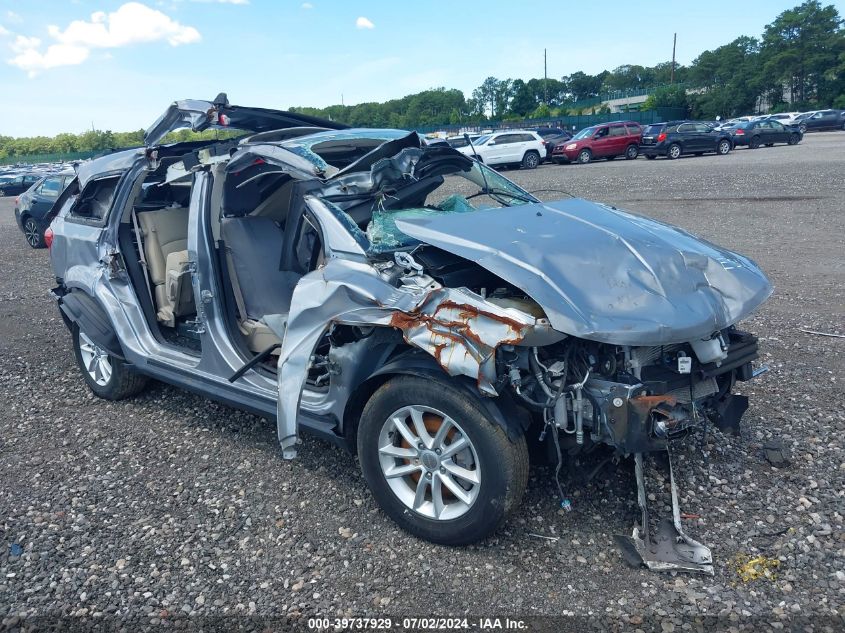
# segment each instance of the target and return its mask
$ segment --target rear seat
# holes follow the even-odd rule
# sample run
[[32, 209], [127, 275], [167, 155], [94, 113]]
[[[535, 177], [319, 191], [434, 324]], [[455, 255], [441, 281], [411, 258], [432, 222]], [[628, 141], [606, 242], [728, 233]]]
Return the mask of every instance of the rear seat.
[[136, 214], [142, 231], [145, 256], [157, 307], [157, 317], [160, 322], [171, 327], [175, 326], [176, 317], [190, 315], [196, 312], [190, 273], [187, 246], [188, 220], [189, 208], [166, 208], [157, 210], [144, 211]]
[[288, 271], [280, 271], [284, 232], [275, 221], [267, 217], [246, 216], [242, 217], [225, 217], [221, 219], [220, 233], [226, 247], [232, 285], [240, 314], [240, 325], [251, 351], [260, 352], [275, 343], [281, 343], [280, 339], [261, 319], [266, 315], [285, 315], [289, 312], [293, 291], [302, 275]]

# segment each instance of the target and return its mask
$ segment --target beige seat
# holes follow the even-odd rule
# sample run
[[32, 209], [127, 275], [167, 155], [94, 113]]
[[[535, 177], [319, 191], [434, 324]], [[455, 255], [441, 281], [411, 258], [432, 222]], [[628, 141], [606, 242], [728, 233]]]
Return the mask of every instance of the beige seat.
[[175, 318], [192, 314], [196, 312], [192, 286], [187, 247], [188, 217], [188, 208], [166, 208], [142, 212], [137, 215], [143, 238], [145, 255], [156, 303], [158, 320], [171, 327], [175, 326]]

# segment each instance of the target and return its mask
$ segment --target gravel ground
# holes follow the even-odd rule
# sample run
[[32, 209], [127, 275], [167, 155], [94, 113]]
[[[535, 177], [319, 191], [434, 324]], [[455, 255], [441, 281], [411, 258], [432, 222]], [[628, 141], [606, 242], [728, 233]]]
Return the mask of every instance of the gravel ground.
[[[272, 426], [265, 420], [158, 383], [134, 400], [111, 403], [94, 398], [76, 372], [68, 335], [47, 292], [53, 282], [46, 251], [30, 251], [14, 223], [11, 199], [0, 199], [0, 619], [7, 628], [73, 615], [83, 627], [135, 620], [128, 630], [202, 622], [232, 628], [248, 616], [272, 629], [313, 616], [494, 616], [568, 616], [564, 621], [532, 621], [553, 631], [593, 624], [609, 629], [789, 628], [799, 622], [817, 630], [840, 631], [845, 613], [845, 393], [845, 340], [802, 333], [799, 328], [845, 334], [845, 133], [809, 135], [801, 145], [677, 160], [599, 162], [584, 166], [544, 166], [532, 172], [504, 172], [528, 189], [560, 189], [627, 208], [675, 224], [754, 258], [774, 281], [776, 295], [743, 326], [760, 335], [763, 359], [772, 370], [742, 389], [752, 399], [741, 438], [711, 433], [702, 456], [694, 441], [677, 453], [683, 510], [700, 517], [684, 521], [690, 534], [713, 547], [716, 577], [651, 573], [626, 567], [612, 542], [613, 534], [628, 533], [637, 514], [631, 463], [606, 468], [586, 484], [587, 465], [573, 463], [562, 478], [574, 508], [568, 514], [558, 509], [549, 470], [535, 467], [520, 511], [496, 536], [477, 546], [452, 549], [424, 543], [400, 531], [372, 501], [354, 459], [342, 451], [307, 437], [295, 462], [281, 460]], [[778, 560], [775, 577], [744, 581], [736, 571], [742, 556]], [[766, 461], [763, 445], [779, 438], [789, 452], [790, 464], [776, 469]], [[560, 537], [552, 542], [529, 533]]]

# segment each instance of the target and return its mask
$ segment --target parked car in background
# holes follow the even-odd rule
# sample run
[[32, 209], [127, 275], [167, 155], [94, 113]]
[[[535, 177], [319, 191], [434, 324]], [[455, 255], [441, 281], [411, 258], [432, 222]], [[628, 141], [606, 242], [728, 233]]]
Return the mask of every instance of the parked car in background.
[[20, 194], [26, 191], [41, 178], [41, 174], [29, 173], [21, 174], [0, 176], [0, 197]]
[[17, 197], [14, 211], [17, 224], [22, 231], [28, 244], [33, 248], [40, 248], [45, 247], [44, 234], [49, 225], [48, 215], [58, 197], [74, 176], [73, 172], [45, 176], [38, 181], [28, 190]]
[[[457, 135], [448, 137], [446, 141], [450, 147], [457, 148], [465, 147], [469, 145], [469, 142], [474, 142], [483, 135], [482, 134], [476, 133], [465, 135]], [[470, 137], [468, 142], [466, 136]]]
[[670, 159], [676, 159], [685, 154], [701, 155], [705, 153], [712, 152], [722, 155], [728, 154], [734, 146], [729, 132], [714, 128], [704, 122], [686, 120], [652, 124], [644, 129], [640, 146], [640, 152], [648, 159], [653, 159], [659, 156], [664, 156]]
[[639, 154], [639, 146], [642, 133], [642, 128], [638, 123], [630, 121], [616, 121], [593, 126], [583, 129], [571, 138], [569, 142], [557, 144], [553, 150], [552, 160], [556, 163], [561, 164], [569, 162], [588, 163], [595, 158], [604, 158], [611, 160], [619, 156], [623, 156], [627, 159], [635, 159]]
[[784, 125], [790, 125], [795, 123], [795, 119], [802, 113], [796, 112], [787, 112], [785, 113], [778, 113], [769, 115], [765, 118], [768, 120], [774, 120], [778, 121]]
[[530, 130], [537, 133], [543, 140], [546, 147], [546, 154], [544, 158], [551, 161], [553, 152], [555, 146], [572, 138], [572, 134], [564, 129], [548, 127], [541, 127]]
[[786, 143], [793, 146], [803, 139], [803, 134], [798, 125], [792, 125], [786, 126], [776, 120], [764, 120], [741, 123], [728, 130], [731, 134], [734, 146], [746, 146], [752, 149], [757, 149], [762, 145], [771, 146], [777, 143]]
[[831, 109], [804, 113], [795, 118], [795, 122], [800, 128], [802, 133], [808, 131], [845, 130], [845, 110]]
[[546, 148], [542, 138], [535, 132], [527, 130], [507, 130], [484, 135], [473, 141], [473, 145], [456, 148], [459, 152], [469, 156], [475, 155], [480, 161], [488, 165], [512, 165], [530, 169], [536, 168], [545, 157]]

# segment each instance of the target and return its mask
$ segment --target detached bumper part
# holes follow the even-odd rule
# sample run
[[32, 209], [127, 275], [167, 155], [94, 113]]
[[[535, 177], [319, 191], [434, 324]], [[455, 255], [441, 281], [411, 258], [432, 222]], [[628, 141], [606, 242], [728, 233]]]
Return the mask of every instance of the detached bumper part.
[[711, 552], [709, 548], [684, 534], [681, 523], [677, 490], [674, 478], [670, 453], [667, 449], [668, 472], [671, 490], [672, 510], [672, 519], [664, 518], [659, 524], [656, 534], [650, 535], [649, 519], [642, 453], [635, 453], [635, 470], [638, 492], [638, 502], [641, 512], [641, 525], [634, 527], [631, 536], [618, 535], [615, 537], [624, 557], [629, 564], [636, 567], [644, 566], [653, 571], [681, 571], [714, 575]]

